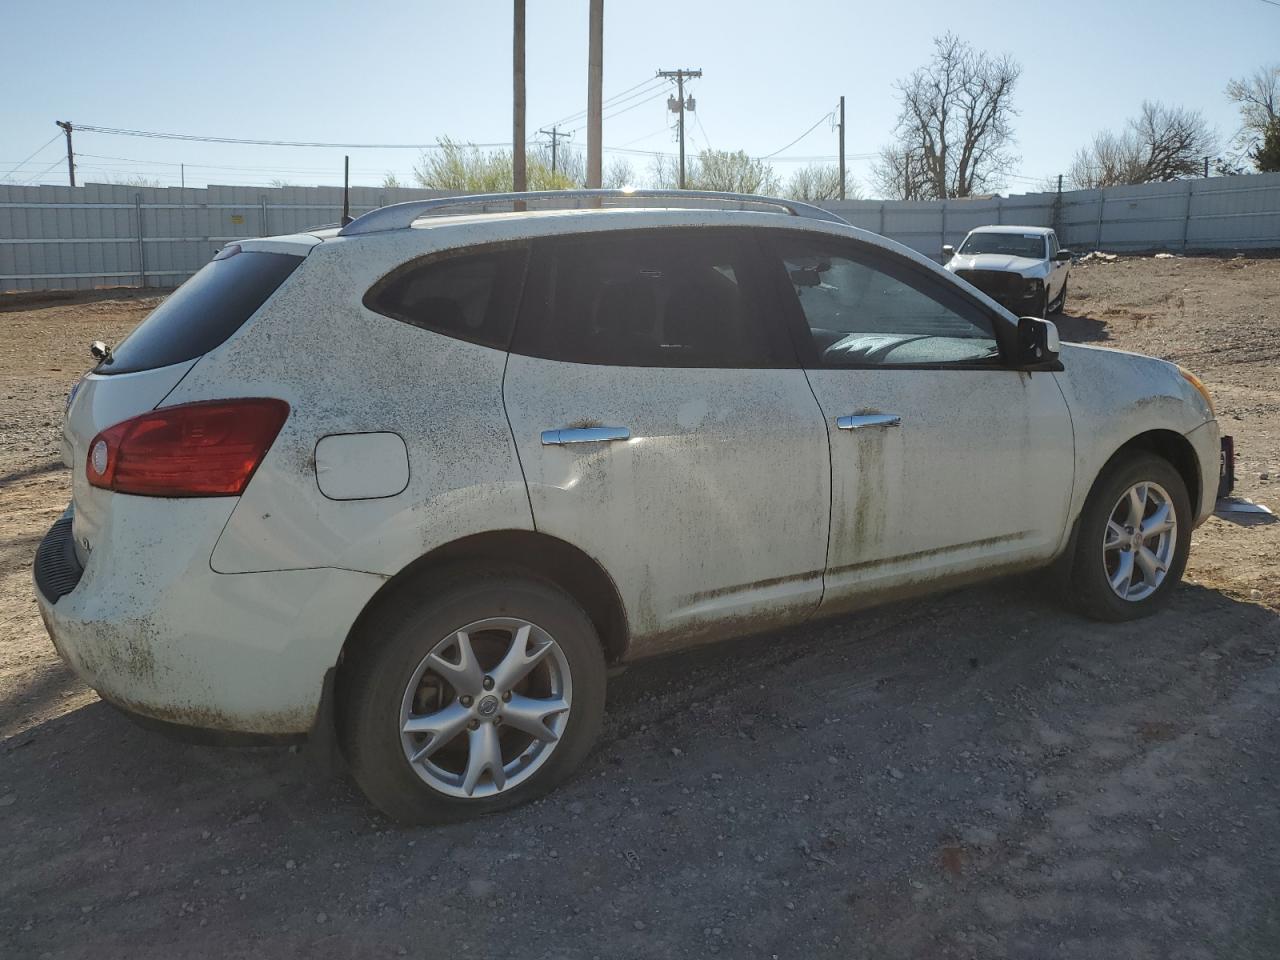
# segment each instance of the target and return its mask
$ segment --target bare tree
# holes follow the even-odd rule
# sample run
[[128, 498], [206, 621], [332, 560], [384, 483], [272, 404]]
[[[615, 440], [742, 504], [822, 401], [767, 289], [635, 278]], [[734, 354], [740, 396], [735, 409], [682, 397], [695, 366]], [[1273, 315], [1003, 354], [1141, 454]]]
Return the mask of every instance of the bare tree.
[[1268, 129], [1280, 119], [1280, 63], [1259, 68], [1249, 75], [1229, 82], [1225, 91], [1227, 98], [1239, 106], [1241, 121], [1241, 126], [1233, 138], [1232, 145], [1239, 154], [1244, 155], [1256, 144], [1265, 139]]
[[897, 142], [883, 150], [873, 178], [886, 193], [900, 198], [937, 199], [968, 196], [1003, 184], [1003, 177], [1019, 159], [1009, 151], [1014, 141], [1010, 119], [1016, 114], [1011, 101], [1022, 68], [1007, 55], [997, 58], [978, 50], [949, 32], [935, 39], [932, 61], [895, 85], [902, 103], [895, 131]]
[[380, 187], [385, 190], [398, 189], [401, 185], [396, 174], [389, 170], [385, 174]]
[[890, 145], [881, 149], [879, 158], [872, 166], [872, 181], [878, 194], [888, 198], [908, 200], [930, 199], [934, 197], [920, 150], [902, 145]]
[[1069, 179], [1077, 188], [1098, 188], [1116, 185], [1168, 181], [1200, 175], [1205, 156], [1212, 156], [1216, 146], [1216, 137], [1199, 112], [1180, 107], [1170, 107], [1159, 102], [1145, 101], [1138, 116], [1129, 120], [1124, 131], [1118, 134], [1108, 131], [1099, 132], [1090, 145], [1077, 153], [1070, 166]]
[[[787, 196], [797, 200], [816, 201], [837, 199], [841, 198], [841, 180], [839, 167], [834, 165], [810, 164], [795, 170], [789, 179], [784, 192]], [[861, 195], [857, 184], [846, 173], [844, 194], [847, 199], [859, 199]]]
[[161, 182], [159, 178], [142, 175], [132, 175], [121, 178], [113, 178], [107, 181], [113, 184], [139, 188], [157, 188], [162, 186]]
[[602, 182], [604, 188], [619, 189], [636, 185], [636, 176], [632, 165], [628, 160], [621, 158], [614, 158], [604, 172]]

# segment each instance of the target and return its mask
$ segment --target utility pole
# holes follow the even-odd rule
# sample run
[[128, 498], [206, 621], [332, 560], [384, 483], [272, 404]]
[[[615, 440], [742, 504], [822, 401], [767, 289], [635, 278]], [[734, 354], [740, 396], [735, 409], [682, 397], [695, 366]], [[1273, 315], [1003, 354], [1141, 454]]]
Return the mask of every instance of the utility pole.
[[522, 192], [527, 190], [525, 130], [525, 0], [514, 0], [513, 59], [513, 191]]
[[839, 197], [842, 201], [846, 199], [846, 168], [845, 145], [845, 98], [842, 94], [839, 101], [839, 174], [840, 178]]
[[1203, 159], [1204, 163], [1204, 178], [1209, 178], [1209, 166], [1210, 156], [1206, 155]]
[[354, 219], [350, 216], [349, 189], [349, 155], [344, 155], [344, 177], [342, 207], [341, 223], [344, 227]]
[[685, 138], [685, 110], [695, 110], [696, 103], [691, 96], [687, 101], [684, 95], [684, 79], [701, 78], [702, 70], [681, 68], [676, 70], [660, 70], [656, 75], [661, 78], [674, 79], [677, 84], [677, 98], [669, 98], [668, 102], [669, 110], [678, 114], [679, 163], [679, 174], [678, 185], [679, 189], [685, 189], [686, 183]]
[[599, 189], [602, 185], [602, 85], [603, 63], [603, 0], [590, 0], [589, 11], [589, 49], [588, 62], [586, 187]]
[[74, 157], [72, 141], [72, 134], [73, 126], [70, 121], [55, 121], [56, 125], [63, 129], [65, 135], [67, 150], [67, 159], [69, 182], [72, 187], [76, 187]]
[[553, 126], [550, 130], [542, 129], [538, 131], [542, 135], [550, 137], [551, 141], [551, 172], [553, 179], [556, 174], [557, 170], [558, 143], [559, 139], [568, 139], [572, 137], [572, 132], [560, 132], [557, 126]]

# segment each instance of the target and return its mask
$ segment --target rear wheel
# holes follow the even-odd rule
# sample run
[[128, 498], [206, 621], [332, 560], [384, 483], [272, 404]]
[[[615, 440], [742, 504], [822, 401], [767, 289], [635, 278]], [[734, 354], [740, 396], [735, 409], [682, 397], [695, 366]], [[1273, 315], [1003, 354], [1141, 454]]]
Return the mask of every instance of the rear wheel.
[[1180, 474], [1165, 459], [1149, 454], [1143, 454], [1112, 464], [1098, 480], [1082, 512], [1071, 578], [1073, 597], [1082, 612], [1097, 619], [1115, 621], [1134, 619], [1154, 613], [1164, 604], [1185, 570], [1192, 528], [1192, 515], [1188, 492]]
[[551, 584], [515, 576], [489, 576], [452, 584], [425, 601], [406, 591], [391, 600], [363, 626], [341, 682], [341, 737], [351, 772], [368, 797], [389, 816], [404, 823], [443, 822], [505, 809], [542, 795], [571, 774], [595, 742], [603, 716], [605, 671], [602, 649], [589, 618], [572, 599]]

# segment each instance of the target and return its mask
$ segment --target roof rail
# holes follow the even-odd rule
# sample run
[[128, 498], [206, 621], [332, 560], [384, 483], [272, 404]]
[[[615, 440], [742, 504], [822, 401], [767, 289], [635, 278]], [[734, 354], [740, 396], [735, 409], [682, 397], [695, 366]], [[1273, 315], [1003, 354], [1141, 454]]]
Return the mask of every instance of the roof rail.
[[740, 208], [748, 206], [764, 206], [784, 210], [788, 215], [840, 223], [848, 223], [836, 214], [813, 205], [797, 201], [756, 195], [694, 190], [662, 190], [582, 189], [469, 195], [402, 202], [379, 208], [359, 216], [339, 230], [338, 236], [353, 236], [408, 228], [419, 218], [455, 208], [481, 208], [473, 212], [496, 212], [483, 209], [493, 204], [510, 205], [520, 202], [540, 205], [554, 203], [565, 209], [610, 205], [621, 206], [636, 200], [663, 200], [682, 201], [682, 207], [689, 201], [699, 201], [711, 204], [736, 204]]

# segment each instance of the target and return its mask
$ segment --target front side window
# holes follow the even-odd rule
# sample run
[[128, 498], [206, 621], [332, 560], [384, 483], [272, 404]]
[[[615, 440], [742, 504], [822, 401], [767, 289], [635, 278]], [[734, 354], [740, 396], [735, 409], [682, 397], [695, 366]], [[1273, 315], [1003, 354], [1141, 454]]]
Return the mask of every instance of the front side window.
[[1045, 239], [1043, 235], [1005, 232], [979, 232], [968, 234], [958, 253], [970, 256], [985, 254], [992, 254], [1041, 260], [1045, 258]]
[[623, 366], [752, 368], [796, 365], [795, 356], [782, 326], [767, 316], [768, 288], [759, 265], [759, 252], [749, 238], [729, 231], [703, 230], [613, 232], [544, 242], [534, 255], [513, 350], [528, 355], [580, 363]]
[[402, 322], [464, 340], [504, 349], [508, 346], [522, 284], [526, 250], [522, 245], [505, 245], [486, 249], [431, 255], [401, 266], [374, 285], [365, 296], [364, 303], [367, 308]]
[[818, 366], [875, 366], [995, 363], [1000, 355], [990, 318], [976, 305], [908, 261], [883, 252], [866, 252], [820, 238], [789, 238], [776, 245], [811, 341]]

